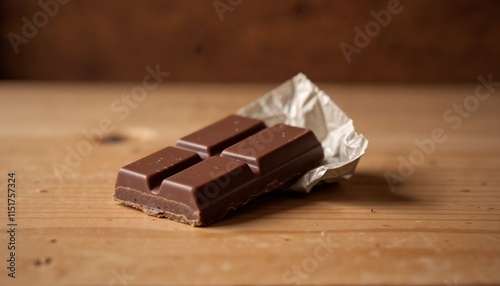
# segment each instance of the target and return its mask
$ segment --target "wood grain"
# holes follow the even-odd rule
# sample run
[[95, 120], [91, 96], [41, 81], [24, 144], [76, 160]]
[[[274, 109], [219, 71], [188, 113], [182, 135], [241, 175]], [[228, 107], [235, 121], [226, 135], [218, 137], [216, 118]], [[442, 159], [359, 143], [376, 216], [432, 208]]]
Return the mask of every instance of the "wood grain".
[[[63, 84], [2, 82], [0, 86], [0, 140], [2, 196], [0, 200], [0, 285], [155, 285], [176, 284], [251, 285], [288, 284], [353, 285], [368, 284], [471, 285], [500, 283], [500, 116], [500, 95], [498, 91], [484, 101], [454, 130], [453, 124], [443, 120], [443, 113], [474, 95], [475, 85], [404, 86], [319, 84], [354, 120], [357, 130], [370, 139], [369, 148], [352, 179], [337, 185], [327, 185], [316, 188], [309, 194], [272, 194], [259, 199], [211, 227], [195, 228], [170, 221], [146, 216], [141, 212], [118, 204], [111, 198], [118, 167], [174, 142], [178, 138], [234, 111], [274, 87], [270, 85], [163, 85], [154, 90], [122, 119], [110, 109], [111, 103], [133, 89], [133, 84]], [[428, 138], [434, 128], [443, 128], [447, 138], [392, 192], [384, 176], [385, 171], [398, 172], [399, 156], [407, 157], [417, 148], [414, 141]], [[6, 204], [7, 174], [12, 170], [18, 176], [17, 279], [8, 278], [5, 266], [7, 257]], [[64, 162], [69, 148], [76, 148], [80, 142], [87, 140], [81, 131], [95, 129], [103, 118], [109, 118], [117, 129], [97, 141], [71, 174], [65, 173], [60, 182], [54, 172], [52, 162]]]
[[[136, 81], [142, 79], [145, 66], [158, 64], [172, 72], [171, 81], [204, 81], [249, 82], [280, 81], [302, 71], [316, 81], [336, 81], [449, 82], [475, 82], [477, 74], [500, 73], [498, 48], [500, 44], [500, 2], [493, 0], [431, 0], [409, 1], [372, 0], [354, 1], [334, 0], [236, 1], [222, 0], [202, 1], [170, 0], [122, 0], [102, 1], [96, 0], [74, 1], [59, 6], [58, 12], [33, 36], [26, 37], [26, 43], [18, 44], [17, 54], [8, 37], [9, 32], [23, 37], [24, 21], [41, 22], [32, 20], [35, 14], [42, 10], [38, 1], [0, 1], [0, 78], [40, 80], [97, 80]], [[374, 25], [366, 46], [354, 28], [365, 30], [366, 25], [376, 24], [373, 14], [387, 9], [390, 2], [403, 9], [379, 29]], [[213, 3], [241, 3], [229, 8], [220, 19]], [[351, 45], [353, 52], [350, 63], [340, 47], [342, 43]], [[60, 2], [55, 0], [42, 0], [46, 3]]]

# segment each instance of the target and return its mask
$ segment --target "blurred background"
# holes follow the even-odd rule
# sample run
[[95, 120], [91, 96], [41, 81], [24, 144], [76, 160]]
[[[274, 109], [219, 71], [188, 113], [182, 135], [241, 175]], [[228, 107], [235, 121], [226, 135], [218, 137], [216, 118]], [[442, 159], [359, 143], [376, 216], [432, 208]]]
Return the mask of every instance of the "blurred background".
[[109, 0], [45, 0], [35, 1], [1, 0], [0, 5], [0, 28], [2, 36], [0, 51], [0, 78], [12, 80], [103, 81], [140, 81], [145, 73], [145, 67], [159, 64], [162, 71], [171, 72], [167, 81], [232, 82], [256, 82], [283, 81], [302, 71], [314, 81], [382, 82], [475, 82], [479, 74], [500, 73], [500, 1], [452, 0], [437, 1], [381, 0], [366, 1], [286, 0], [271, 1], [255, 0], [170, 0]]

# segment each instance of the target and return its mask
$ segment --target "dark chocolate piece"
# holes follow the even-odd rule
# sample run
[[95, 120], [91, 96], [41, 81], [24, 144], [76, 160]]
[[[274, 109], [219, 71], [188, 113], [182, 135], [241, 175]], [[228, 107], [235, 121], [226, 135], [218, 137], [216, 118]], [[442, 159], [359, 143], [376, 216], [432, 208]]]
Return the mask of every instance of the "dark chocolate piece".
[[233, 115], [211, 125], [179, 140], [176, 147], [168, 147], [121, 168], [116, 181], [115, 199], [142, 210], [150, 215], [168, 218], [195, 226], [207, 225], [218, 220], [228, 212], [241, 206], [260, 194], [279, 188], [313, 167], [323, 158], [323, 149], [311, 130], [280, 124], [267, 128], [260, 121], [244, 117]]
[[177, 147], [196, 152], [204, 159], [222, 152], [223, 149], [234, 144], [259, 131], [265, 128], [265, 124], [261, 121], [241, 116], [231, 115], [221, 120], [198, 131], [184, 137], [178, 140], [176, 145]]

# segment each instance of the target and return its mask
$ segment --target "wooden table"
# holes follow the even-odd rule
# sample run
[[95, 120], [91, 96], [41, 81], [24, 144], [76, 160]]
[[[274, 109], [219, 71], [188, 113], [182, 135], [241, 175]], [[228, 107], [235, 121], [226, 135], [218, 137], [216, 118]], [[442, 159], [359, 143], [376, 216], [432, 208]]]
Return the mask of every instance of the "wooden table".
[[[488, 99], [475, 94], [476, 85], [452, 85], [420, 86], [319, 84], [354, 121], [356, 128], [370, 140], [368, 151], [361, 160], [355, 176], [348, 182], [316, 188], [309, 194], [272, 194], [258, 199], [217, 224], [204, 228], [195, 228], [164, 219], [154, 218], [113, 201], [114, 181], [119, 167], [165, 146], [174, 144], [175, 139], [229, 114], [271, 89], [274, 85], [165, 84], [148, 92], [141, 101], [122, 102], [122, 94], [130, 94], [135, 84], [93, 84], [2, 82], [0, 86], [0, 140], [2, 196], [0, 200], [0, 275], [0, 285], [51, 285], [278, 284], [410, 284], [431, 285], [500, 284], [500, 86]], [[9, 241], [7, 207], [8, 175], [12, 171], [16, 178], [16, 279], [8, 278]], [[466, 103], [467, 109], [455, 113], [453, 105]], [[388, 183], [387, 176], [400, 182], [395, 185]]]

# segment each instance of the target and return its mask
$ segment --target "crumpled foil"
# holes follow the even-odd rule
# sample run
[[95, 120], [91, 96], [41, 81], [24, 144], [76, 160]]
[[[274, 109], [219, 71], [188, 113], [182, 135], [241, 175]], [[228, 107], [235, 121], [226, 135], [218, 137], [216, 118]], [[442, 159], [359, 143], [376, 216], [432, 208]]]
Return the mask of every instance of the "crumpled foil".
[[325, 157], [317, 167], [308, 171], [293, 184], [290, 189], [303, 192], [310, 192], [313, 187], [321, 182], [331, 183], [349, 179], [352, 175], [360, 158], [364, 153], [368, 145], [368, 140], [361, 134], [357, 133], [354, 129], [353, 121], [336, 105], [326, 93], [321, 90], [301, 72], [255, 101], [239, 109], [237, 114], [261, 120], [265, 122], [268, 127], [278, 123], [282, 123], [294, 126], [311, 129], [322, 144]]

